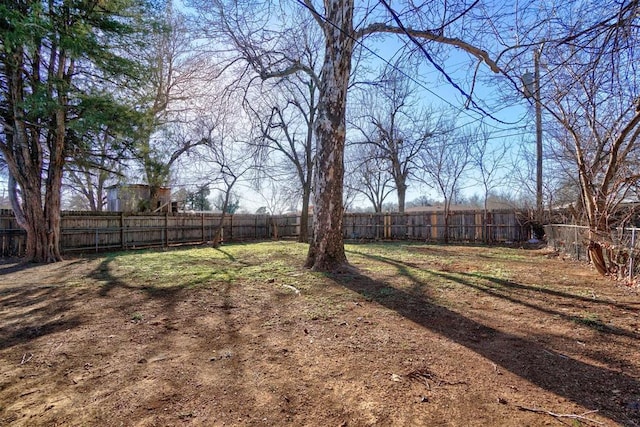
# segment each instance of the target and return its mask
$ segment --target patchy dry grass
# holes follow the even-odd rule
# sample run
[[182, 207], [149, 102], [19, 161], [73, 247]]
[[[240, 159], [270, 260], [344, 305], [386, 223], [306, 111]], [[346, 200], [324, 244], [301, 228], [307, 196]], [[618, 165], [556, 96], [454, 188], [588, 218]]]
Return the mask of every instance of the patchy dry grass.
[[472, 425], [640, 425], [640, 304], [637, 291], [601, 278], [587, 266], [562, 261], [547, 251], [511, 248], [390, 243], [346, 245], [347, 255], [356, 271], [332, 276], [303, 269], [307, 246], [286, 241], [228, 245], [218, 249], [203, 247], [117, 253], [77, 259], [46, 266], [0, 264], [0, 425], [141, 425], [185, 426], [252, 425]]

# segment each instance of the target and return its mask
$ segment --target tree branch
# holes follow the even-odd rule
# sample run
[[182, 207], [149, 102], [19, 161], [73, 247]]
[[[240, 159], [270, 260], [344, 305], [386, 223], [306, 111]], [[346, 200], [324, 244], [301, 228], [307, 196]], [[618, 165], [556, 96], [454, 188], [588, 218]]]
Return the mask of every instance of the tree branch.
[[587, 421], [593, 423], [597, 425], [604, 425], [604, 423], [595, 420], [591, 418], [586, 417], [586, 415], [599, 412], [597, 410], [591, 410], [579, 415], [575, 414], [560, 414], [545, 410], [541, 409], [534, 408], [530, 408], [518, 405], [518, 410], [549, 415], [556, 418], [567, 418], [577, 420]]
[[436, 42], [457, 47], [467, 52], [486, 63], [494, 73], [502, 73], [501, 69], [494, 60], [493, 61], [487, 52], [468, 43], [458, 38], [451, 38], [443, 36], [440, 32], [436, 32], [428, 30], [418, 30], [407, 27], [401, 27], [393, 26], [383, 23], [374, 23], [356, 32], [355, 38], [359, 39], [367, 35], [375, 33], [385, 33], [405, 35], [409, 35], [413, 37]]

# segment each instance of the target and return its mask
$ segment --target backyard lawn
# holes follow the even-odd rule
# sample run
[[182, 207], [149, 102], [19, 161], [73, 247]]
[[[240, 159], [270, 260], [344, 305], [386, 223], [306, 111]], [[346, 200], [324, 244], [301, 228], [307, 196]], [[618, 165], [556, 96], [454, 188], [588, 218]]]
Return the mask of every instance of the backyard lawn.
[[136, 251], [80, 257], [49, 265], [22, 265], [0, 260], [0, 425], [23, 426], [284, 426], [562, 426], [640, 426], [640, 289], [600, 277], [590, 266], [565, 259], [545, 249], [387, 243], [347, 245], [347, 255], [354, 269], [349, 274], [327, 275], [303, 269], [307, 246], [290, 242], [268, 242], [154, 251]]

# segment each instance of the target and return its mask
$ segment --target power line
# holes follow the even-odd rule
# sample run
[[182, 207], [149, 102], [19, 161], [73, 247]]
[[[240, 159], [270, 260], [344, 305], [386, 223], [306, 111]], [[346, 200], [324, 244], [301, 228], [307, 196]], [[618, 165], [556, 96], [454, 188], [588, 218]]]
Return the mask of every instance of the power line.
[[436, 63], [428, 52], [404, 26], [398, 16], [386, 1], [381, 0], [382, 3], [392, 16], [398, 26], [404, 33], [419, 49], [430, 63], [444, 76], [448, 83], [456, 89], [477, 109], [484, 114], [496, 121], [503, 124], [509, 124], [498, 119], [486, 111], [479, 105], [473, 99], [466, 91], [459, 86], [438, 63]]
[[[428, 61], [439, 71], [443, 74], [452, 85], [472, 102], [472, 103], [484, 116], [478, 117], [471, 115], [467, 109], [463, 109], [453, 104], [417, 80], [400, 69], [367, 46], [361, 41], [355, 38], [350, 34], [327, 18], [311, 8], [302, 0], [296, 0], [297, 3], [339, 31], [368, 52], [404, 76], [423, 89], [454, 109], [472, 119], [472, 121], [464, 124], [461, 127], [483, 120], [486, 116], [501, 124], [508, 125], [514, 125], [520, 122], [521, 120], [514, 122], [506, 122], [495, 117], [487, 112], [474, 101], [471, 98], [465, 91], [450, 78], [444, 70], [433, 59], [419, 43], [415, 42], [426, 56]], [[401, 29], [412, 39], [413, 38], [401, 24], [399, 24]], [[488, 125], [495, 129], [501, 129], [492, 125]], [[391, 10], [385, 1], [385, 6]]]

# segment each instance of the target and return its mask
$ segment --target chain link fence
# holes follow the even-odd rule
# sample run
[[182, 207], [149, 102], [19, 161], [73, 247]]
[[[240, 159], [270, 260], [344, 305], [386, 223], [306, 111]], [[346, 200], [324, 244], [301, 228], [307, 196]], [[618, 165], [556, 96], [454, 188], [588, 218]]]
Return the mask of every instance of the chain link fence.
[[[611, 233], [601, 233], [595, 236], [595, 240], [603, 246], [605, 255], [609, 264], [613, 267], [618, 278], [632, 281], [640, 276], [640, 228], [630, 227], [612, 229]], [[554, 224], [544, 226], [548, 245], [558, 251], [568, 255], [577, 260], [589, 261], [588, 249], [589, 241], [589, 228], [585, 226]]]

